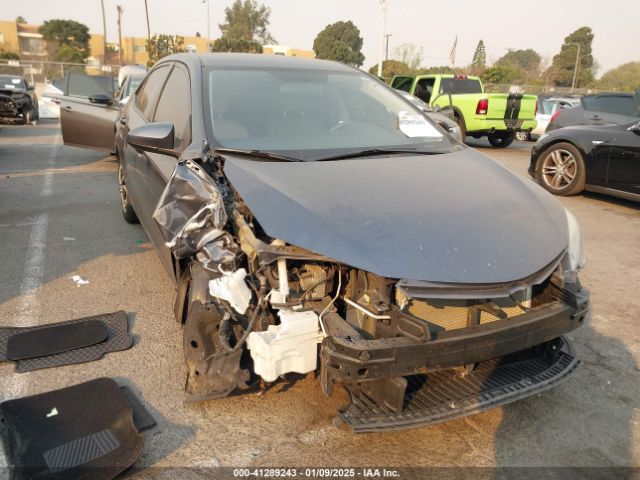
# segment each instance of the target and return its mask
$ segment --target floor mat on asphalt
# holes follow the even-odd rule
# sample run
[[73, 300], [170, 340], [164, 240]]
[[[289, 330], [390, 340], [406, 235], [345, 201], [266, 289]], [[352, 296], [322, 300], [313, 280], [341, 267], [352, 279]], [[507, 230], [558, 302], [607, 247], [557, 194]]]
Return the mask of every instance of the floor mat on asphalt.
[[85, 321], [68, 324], [55, 324], [40, 328], [30, 328], [10, 336], [7, 340], [6, 356], [10, 360], [16, 361], [56, 354], [100, 343], [106, 340], [108, 336], [107, 326], [101, 320], [85, 320]]
[[113, 478], [132, 465], [138, 458], [143, 448], [144, 438], [135, 424], [133, 410], [123, 391], [112, 378], [99, 378], [85, 383], [33, 396], [6, 401], [0, 404], [0, 432], [10, 472], [15, 480], [38, 478], [47, 479], [90, 479], [105, 480]]
[[[105, 353], [127, 349], [131, 347], [133, 340], [129, 332], [128, 320], [124, 310], [112, 313], [99, 315], [53, 324], [57, 326], [71, 326], [88, 322], [99, 321], [105, 325], [108, 333], [106, 340], [90, 345], [53, 354], [18, 360], [16, 362], [16, 371], [20, 373], [35, 370], [92, 361], [100, 359]], [[0, 361], [8, 361], [7, 349], [10, 338], [18, 334], [23, 334], [28, 331], [34, 333], [43, 329], [50, 329], [52, 325], [32, 327], [0, 327]]]

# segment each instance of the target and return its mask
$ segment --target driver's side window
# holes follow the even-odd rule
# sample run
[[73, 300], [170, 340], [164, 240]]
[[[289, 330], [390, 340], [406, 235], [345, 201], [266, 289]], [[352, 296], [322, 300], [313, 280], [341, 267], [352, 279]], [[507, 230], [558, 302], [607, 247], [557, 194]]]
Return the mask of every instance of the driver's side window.
[[159, 96], [168, 74], [170, 70], [169, 66], [164, 66], [164, 65], [150, 72], [140, 91], [137, 92], [135, 102], [138, 109], [144, 118], [145, 118], [149, 123], [153, 117]]

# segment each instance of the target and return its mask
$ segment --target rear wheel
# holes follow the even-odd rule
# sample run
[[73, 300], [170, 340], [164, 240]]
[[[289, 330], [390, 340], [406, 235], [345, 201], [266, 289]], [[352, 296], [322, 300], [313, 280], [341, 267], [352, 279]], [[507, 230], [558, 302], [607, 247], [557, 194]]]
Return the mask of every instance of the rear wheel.
[[541, 185], [550, 192], [557, 195], [576, 195], [584, 190], [586, 176], [586, 172], [583, 159], [579, 150], [572, 144], [563, 142], [555, 144], [541, 154], [538, 161], [537, 178]]
[[461, 115], [455, 114], [454, 119], [455, 121], [458, 125], [460, 129], [461, 135], [462, 140], [464, 141], [466, 137], [466, 125], [464, 120], [465, 119], [460, 116]]
[[124, 170], [120, 164], [118, 171], [118, 179], [122, 213], [124, 218], [126, 222], [133, 224], [139, 223], [139, 220], [130, 202], [125, 181], [124, 174]]
[[488, 139], [490, 144], [494, 147], [499, 148], [505, 148], [512, 144], [515, 139], [515, 132], [497, 132], [488, 135]]
[[529, 138], [529, 133], [525, 131], [520, 131], [516, 132], [516, 140], [523, 142], [528, 141], [529, 141], [530, 137]]

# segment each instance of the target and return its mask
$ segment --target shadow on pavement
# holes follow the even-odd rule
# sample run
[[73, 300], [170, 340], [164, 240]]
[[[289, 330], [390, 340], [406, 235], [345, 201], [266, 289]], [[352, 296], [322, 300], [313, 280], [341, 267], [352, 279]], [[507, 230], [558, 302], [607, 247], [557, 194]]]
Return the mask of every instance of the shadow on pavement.
[[495, 478], [524, 480], [553, 479], [625, 479], [640, 478], [640, 470], [634, 464], [634, 435], [638, 430], [634, 414], [640, 403], [640, 370], [632, 355], [620, 340], [597, 333], [591, 325], [586, 325], [570, 336], [582, 365], [567, 381], [551, 390], [503, 407], [503, 419], [495, 433]]

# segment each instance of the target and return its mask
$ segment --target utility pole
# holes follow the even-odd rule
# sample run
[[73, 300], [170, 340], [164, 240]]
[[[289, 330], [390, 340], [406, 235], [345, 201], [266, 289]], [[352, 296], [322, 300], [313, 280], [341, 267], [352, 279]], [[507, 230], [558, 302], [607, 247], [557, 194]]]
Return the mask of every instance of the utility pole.
[[386, 34], [385, 37], [385, 43], [386, 41], [385, 50], [385, 61], [388, 60], [389, 56], [389, 37], [393, 36], [391, 35], [393, 34]]
[[575, 93], [575, 89], [577, 88], [577, 84], [578, 78], [577, 76], [580, 59], [581, 44], [577, 43], [569, 43], [568, 46], [577, 46], [577, 51], [574, 69], [574, 72], [572, 82], [571, 93]]
[[384, 56], [385, 49], [386, 27], [386, 21], [388, 5], [388, 0], [380, 0], [382, 7], [381, 35], [379, 56], [378, 71], [377, 73], [378, 77], [382, 77]]
[[210, 51], [211, 38], [210, 29], [210, 0], [206, 0], [207, 4], [207, 53], [211, 52]]
[[121, 23], [121, 19], [123, 12], [123, 8], [121, 5], [117, 5], [117, 19], [118, 27], [119, 49], [119, 65], [122, 66], [123, 62], [123, 49], [122, 42]]
[[146, 19], [147, 27], [147, 31], [148, 33], [147, 38], [149, 41], [151, 37], [150, 32], [150, 26], [149, 17], [147, 0], [144, 0], [145, 6]]
[[102, 15], [103, 25], [103, 64], [107, 64], [107, 41], [106, 20], [105, 11], [104, 0], [101, 0]]

